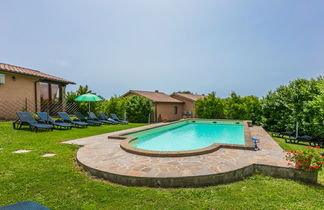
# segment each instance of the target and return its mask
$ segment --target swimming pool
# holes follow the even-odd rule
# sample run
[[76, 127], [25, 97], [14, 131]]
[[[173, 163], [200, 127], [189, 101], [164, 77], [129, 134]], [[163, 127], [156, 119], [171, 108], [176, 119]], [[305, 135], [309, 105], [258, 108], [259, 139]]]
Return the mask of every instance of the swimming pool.
[[133, 147], [145, 150], [158, 151], [180, 151], [195, 150], [211, 146], [211, 145], [216, 144], [245, 145], [244, 130], [244, 126], [242, 121], [224, 121], [194, 120], [187, 120], [180, 122], [171, 124], [130, 134], [124, 135], [128, 137], [134, 137], [133, 141], [129, 141], [129, 145]]

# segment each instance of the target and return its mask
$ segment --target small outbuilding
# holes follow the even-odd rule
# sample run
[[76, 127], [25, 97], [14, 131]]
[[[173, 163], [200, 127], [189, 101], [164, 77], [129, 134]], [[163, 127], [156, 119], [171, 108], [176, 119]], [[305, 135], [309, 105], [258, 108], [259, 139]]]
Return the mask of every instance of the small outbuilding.
[[186, 116], [189, 117], [194, 117], [194, 102], [199, 99], [204, 97], [203, 95], [187, 94], [175, 93], [171, 95], [166, 94], [157, 90], [155, 91], [149, 91], [131, 90], [126, 93], [122, 96], [125, 97], [135, 95], [140, 95], [152, 101], [153, 107], [153, 111], [152, 122], [156, 122], [166, 119], [164, 120], [172, 121], [181, 119]]
[[0, 120], [9, 120], [16, 119], [16, 112], [21, 111], [31, 111], [29, 112], [45, 111], [54, 112], [64, 110], [64, 104], [62, 103], [65, 96], [65, 89], [68, 84], [75, 84], [74, 82], [35, 70], [3, 63], [0, 63]]
[[200, 99], [205, 97], [205, 95], [201, 95], [188, 93], [174, 93], [170, 95], [170, 96], [184, 102], [183, 109], [183, 113], [185, 116], [192, 117], [196, 117], [195, 112], [195, 102]]

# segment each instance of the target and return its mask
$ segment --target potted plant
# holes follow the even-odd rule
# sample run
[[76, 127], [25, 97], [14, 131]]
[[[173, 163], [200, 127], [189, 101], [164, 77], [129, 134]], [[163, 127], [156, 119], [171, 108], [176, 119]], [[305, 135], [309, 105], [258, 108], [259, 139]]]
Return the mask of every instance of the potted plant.
[[162, 119], [163, 122], [167, 122], [168, 120], [168, 118], [164, 117]]

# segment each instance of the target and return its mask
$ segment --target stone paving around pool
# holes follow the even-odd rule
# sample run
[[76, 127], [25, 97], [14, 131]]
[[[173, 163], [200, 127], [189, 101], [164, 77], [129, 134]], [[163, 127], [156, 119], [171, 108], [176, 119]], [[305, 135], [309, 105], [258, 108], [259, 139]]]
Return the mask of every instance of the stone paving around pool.
[[[120, 142], [123, 140], [109, 139], [109, 136], [121, 134], [126, 131], [121, 131], [64, 142], [64, 143], [81, 145], [82, 146], [77, 153], [77, 162], [92, 174], [109, 180], [113, 182], [130, 185], [163, 186], [163, 182], [168, 179], [167, 183], [164, 187], [183, 186], [199, 186], [199, 183], [190, 183], [192, 182], [201, 182], [196, 179], [188, 180], [188, 177], [200, 177], [206, 179], [214, 179], [218, 175], [225, 182], [231, 182], [231, 179], [227, 179], [228, 176], [234, 176], [240, 180], [245, 175], [251, 175], [255, 172], [255, 168], [250, 168], [256, 164], [262, 166], [276, 167], [280, 169], [292, 169], [287, 167], [287, 162], [285, 159], [285, 153], [282, 149], [269, 135], [262, 127], [258, 126], [249, 127], [252, 137], [258, 138], [262, 141], [258, 144], [260, 151], [255, 151], [240, 149], [231, 149], [223, 148], [207, 154], [187, 157], [151, 157], [138, 155], [127, 152], [120, 148]], [[210, 182], [203, 179], [204, 185], [221, 182], [216, 181]], [[149, 128], [159, 126], [164, 123], [149, 125], [144, 128]], [[129, 131], [137, 131], [143, 129], [143, 127], [126, 130]], [[296, 172], [287, 172], [290, 176], [294, 177]]]

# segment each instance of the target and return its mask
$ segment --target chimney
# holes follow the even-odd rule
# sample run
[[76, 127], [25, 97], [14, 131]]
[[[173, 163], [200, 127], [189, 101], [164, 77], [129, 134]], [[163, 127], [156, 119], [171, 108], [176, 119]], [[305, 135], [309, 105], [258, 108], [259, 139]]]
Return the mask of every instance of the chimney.
[[159, 93], [159, 90], [155, 90], [156, 93]]

